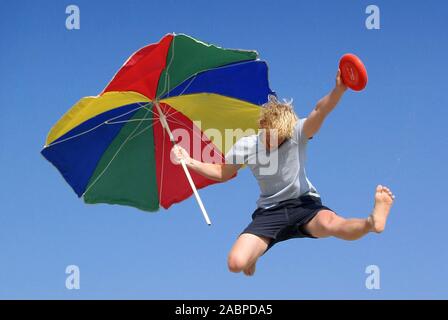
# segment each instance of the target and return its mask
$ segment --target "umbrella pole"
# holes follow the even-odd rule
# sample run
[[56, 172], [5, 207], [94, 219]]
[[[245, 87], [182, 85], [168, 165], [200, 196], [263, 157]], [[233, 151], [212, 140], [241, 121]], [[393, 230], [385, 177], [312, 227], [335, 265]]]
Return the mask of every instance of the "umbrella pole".
[[[192, 189], [203, 215], [206, 222], [210, 227], [211, 223], [211, 222], [202, 201], [200, 197], [196, 187], [194, 184], [193, 180], [187, 167], [184, 159], [181, 159], [181, 165], [183, 169], [189, 183]], [[159, 105], [157, 101], [155, 103], [160, 119], [162, 125], [167, 132], [170, 140], [175, 146], [176, 142], [167, 122], [165, 116], [161, 110]]]

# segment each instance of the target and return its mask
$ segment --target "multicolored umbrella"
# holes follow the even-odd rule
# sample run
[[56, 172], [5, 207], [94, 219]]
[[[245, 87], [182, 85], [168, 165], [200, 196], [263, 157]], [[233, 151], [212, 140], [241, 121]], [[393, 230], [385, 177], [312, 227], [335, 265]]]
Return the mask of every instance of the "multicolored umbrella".
[[[203, 42], [183, 34], [167, 34], [158, 43], [149, 45], [137, 51], [125, 63], [99, 96], [81, 98], [53, 127], [48, 134], [42, 153], [60, 172], [79, 197], [83, 197], [85, 203], [103, 203], [127, 205], [147, 211], [157, 211], [159, 207], [168, 208], [174, 203], [182, 201], [194, 193], [203, 208], [196, 190], [217, 182], [193, 172], [189, 173], [186, 167], [173, 164], [170, 160], [170, 151], [175, 140], [172, 134], [176, 129], [182, 129], [190, 135], [190, 150], [194, 150], [193, 141], [200, 141], [200, 150], [221, 160], [233, 142], [226, 141], [225, 129], [256, 129], [261, 105], [266, 102], [269, 94], [276, 94], [269, 89], [267, 64], [259, 59], [256, 51], [226, 49]], [[224, 141], [213, 143], [206, 134], [208, 129], [214, 129], [221, 133]], [[202, 161], [202, 152], [191, 156]], [[200, 121], [200, 127], [194, 121]]]

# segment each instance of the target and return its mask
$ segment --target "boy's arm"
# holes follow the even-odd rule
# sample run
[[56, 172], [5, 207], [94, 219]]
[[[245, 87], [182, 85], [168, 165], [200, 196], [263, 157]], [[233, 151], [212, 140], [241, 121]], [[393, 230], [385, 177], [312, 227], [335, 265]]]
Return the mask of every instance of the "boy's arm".
[[319, 101], [313, 111], [309, 115], [306, 120], [303, 126], [303, 131], [308, 138], [312, 137], [317, 133], [326, 117], [336, 106], [343, 95], [347, 88], [343, 83], [339, 69], [336, 78], [336, 84], [334, 89], [327, 95], [321, 99]]
[[172, 148], [174, 154], [176, 163], [180, 163], [180, 159], [184, 159], [186, 164], [188, 168], [193, 170], [198, 173], [207, 178], [218, 181], [225, 181], [233, 177], [238, 170], [243, 165], [239, 164], [229, 164], [223, 163], [221, 164], [205, 163], [194, 159], [189, 156], [185, 149], [177, 145]]

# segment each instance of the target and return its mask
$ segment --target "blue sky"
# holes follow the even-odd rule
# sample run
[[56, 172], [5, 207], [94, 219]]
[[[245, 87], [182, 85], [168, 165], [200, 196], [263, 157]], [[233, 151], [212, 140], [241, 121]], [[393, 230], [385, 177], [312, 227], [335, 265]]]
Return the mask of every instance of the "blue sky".
[[[447, 79], [448, 36], [446, 22], [447, 3], [440, 1], [290, 1], [74, 1], [21, 1], [3, 1], [0, 13], [1, 48], [0, 53], [0, 164], [0, 298], [43, 298], [76, 299], [80, 298], [195, 299], [331, 299], [448, 298], [448, 270], [446, 189], [448, 154], [447, 118], [448, 114]], [[360, 93], [349, 92], [308, 147], [308, 176], [320, 193], [325, 204], [343, 216], [364, 218], [372, 208], [374, 187], [379, 183], [388, 185], [397, 196], [386, 232], [381, 235], [369, 235], [356, 243], [333, 239], [296, 239], [279, 244], [260, 259], [256, 276], [251, 278], [229, 273], [226, 264], [227, 253], [236, 237], [249, 222], [258, 194], [258, 187], [249, 170], [243, 170], [236, 179], [200, 191], [213, 223], [212, 227], [206, 226], [193, 197], [155, 215], [120, 206], [83, 204], [58, 173], [39, 153], [49, 129], [79, 98], [99, 93], [131, 53], [143, 46], [157, 41], [168, 32], [185, 33], [202, 40], [230, 48], [256, 49], [269, 64], [271, 86], [281, 97], [294, 98], [295, 109], [300, 116], [306, 116], [318, 100], [332, 88], [338, 60], [343, 53], [352, 52], [360, 56], [368, 67], [369, 85]], [[81, 30], [68, 31], [65, 27], [65, 7], [70, 4], [77, 4], [81, 11]], [[381, 11], [381, 30], [367, 30], [364, 26], [366, 5], [377, 4]], [[381, 269], [381, 290], [366, 290], [364, 269], [373, 263]], [[65, 268], [72, 264], [79, 265], [81, 273], [81, 290], [67, 290]]]

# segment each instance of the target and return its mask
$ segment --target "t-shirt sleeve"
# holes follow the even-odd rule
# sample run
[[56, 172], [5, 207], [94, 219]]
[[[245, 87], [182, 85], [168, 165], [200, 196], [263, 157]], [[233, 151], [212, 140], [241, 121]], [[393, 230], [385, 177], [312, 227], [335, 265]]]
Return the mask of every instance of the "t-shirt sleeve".
[[308, 139], [303, 131], [303, 127], [305, 122], [307, 118], [300, 118], [296, 123], [294, 129], [294, 136], [297, 142], [304, 142], [306, 143]]
[[230, 164], [247, 164], [249, 153], [249, 149], [248, 140], [244, 137], [238, 140], [225, 155], [225, 163]]

